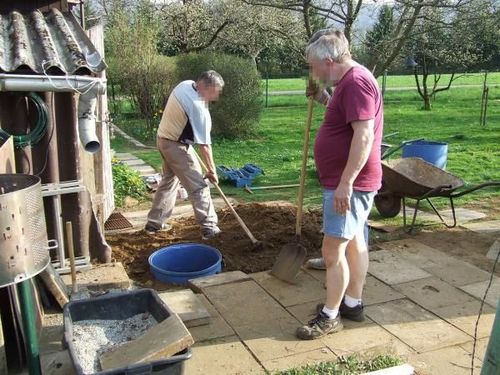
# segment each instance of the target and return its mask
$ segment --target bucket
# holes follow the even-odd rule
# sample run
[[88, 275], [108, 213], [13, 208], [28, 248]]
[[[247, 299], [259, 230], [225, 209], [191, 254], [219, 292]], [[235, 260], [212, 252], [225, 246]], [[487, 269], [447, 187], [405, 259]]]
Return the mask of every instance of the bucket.
[[188, 280], [215, 274], [221, 272], [222, 255], [218, 249], [207, 245], [194, 243], [182, 243], [165, 247], [154, 252], [148, 259], [154, 278], [162, 282], [175, 284], [186, 285]]
[[448, 144], [446, 143], [421, 140], [409, 143], [408, 143], [403, 146], [402, 155], [403, 158], [410, 157], [418, 157], [442, 169], [446, 168], [448, 148]]

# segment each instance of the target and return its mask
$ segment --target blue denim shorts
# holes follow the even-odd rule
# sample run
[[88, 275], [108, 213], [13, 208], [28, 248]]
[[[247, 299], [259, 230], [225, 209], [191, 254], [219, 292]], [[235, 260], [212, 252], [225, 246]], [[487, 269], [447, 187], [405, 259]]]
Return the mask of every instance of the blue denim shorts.
[[376, 192], [370, 192], [354, 191], [350, 201], [350, 210], [342, 215], [335, 212], [333, 202], [335, 190], [324, 189], [323, 194], [323, 233], [330, 236], [344, 238], [349, 240], [353, 239], [355, 235], [363, 230], [366, 224], [373, 202]]

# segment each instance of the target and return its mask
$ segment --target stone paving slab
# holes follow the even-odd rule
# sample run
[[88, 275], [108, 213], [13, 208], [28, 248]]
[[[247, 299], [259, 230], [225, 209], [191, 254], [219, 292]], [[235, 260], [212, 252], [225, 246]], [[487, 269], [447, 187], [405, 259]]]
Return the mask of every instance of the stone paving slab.
[[421, 306], [433, 312], [438, 308], [464, 305], [462, 304], [478, 301], [468, 294], [435, 277], [430, 277], [432, 278], [421, 279], [406, 283], [395, 285], [393, 287]]
[[356, 353], [362, 356], [372, 357], [382, 354], [389, 355], [389, 354], [401, 356], [413, 353], [412, 349], [386, 330], [375, 323], [371, 319], [367, 319], [363, 322], [354, 322], [347, 320], [343, 320], [344, 330], [319, 339], [338, 356], [345, 356]]
[[464, 343], [471, 340], [470, 336], [412, 302], [406, 299], [393, 301], [373, 306], [366, 307], [366, 315], [402, 341], [418, 352], [424, 352], [433, 350], [448, 346]]
[[208, 324], [211, 317], [204, 305], [197, 296], [189, 289], [183, 289], [185, 290], [171, 291], [167, 291], [158, 293], [160, 299], [176, 313], [181, 319], [187, 328]]
[[211, 341], [195, 344], [192, 348], [193, 356], [185, 362], [184, 373], [188, 375], [200, 374], [201, 375], [244, 374], [265, 374], [264, 369], [254, 358], [241, 342], [237, 336], [231, 336], [229, 337], [221, 338]]
[[269, 273], [269, 271], [262, 272], [256, 273], [250, 275], [254, 280], [285, 307], [326, 298], [326, 293], [323, 284], [307, 273], [301, 271], [297, 276], [297, 283], [292, 285], [276, 278]]
[[431, 267], [449, 261], [450, 256], [444, 253], [422, 243], [414, 239], [410, 238], [401, 240], [385, 242], [377, 245], [383, 250], [387, 250], [416, 265], [423, 268], [426, 267]]
[[[477, 301], [466, 303], [462, 305], [445, 306], [432, 310], [435, 314], [473, 337], [475, 336], [475, 327], [479, 312], [481, 303]], [[495, 316], [495, 309], [485, 304], [478, 325], [477, 338], [481, 338], [488, 337], [491, 333]]]
[[315, 301], [307, 302], [293, 306], [287, 307], [287, 311], [289, 311], [301, 324], [305, 324], [316, 316], [316, 308], [317, 304], [321, 303], [325, 303], [325, 298], [322, 298]]
[[487, 234], [494, 235], [499, 235], [500, 233], [500, 220], [493, 220], [491, 221], [483, 221], [475, 223], [469, 223], [462, 225], [464, 227], [468, 229], [477, 233]]
[[292, 368], [299, 368], [303, 366], [316, 364], [317, 363], [329, 361], [335, 361], [339, 358], [328, 348], [324, 347], [322, 348], [303, 353], [296, 354], [284, 357], [269, 360], [262, 363], [262, 364], [266, 370], [272, 373], [285, 370]]
[[[487, 215], [481, 212], [476, 211], [472, 210], [466, 208], [456, 207], [455, 212], [457, 224], [469, 223], [468, 222], [485, 218]], [[417, 215], [417, 219], [439, 223], [441, 223], [441, 221], [437, 215], [432, 211], [422, 211], [420, 209]], [[445, 210], [438, 210], [447, 224], [452, 224], [453, 220], [453, 214], [451, 209], [447, 209]], [[407, 212], [409, 212], [413, 215], [414, 208], [410, 207], [407, 207]]]
[[132, 158], [130, 159], [122, 160], [123, 163], [133, 168], [136, 166], [141, 166], [145, 165], [149, 166], [151, 165], [146, 164], [142, 159], [136, 158]]
[[236, 283], [251, 280], [251, 277], [245, 273], [241, 271], [231, 271], [209, 276], [197, 278], [187, 281], [190, 288], [199, 293], [201, 293], [204, 288], [232, 283]]
[[461, 286], [489, 279], [490, 274], [468, 263], [455, 258], [445, 253], [413, 239], [404, 239], [406, 240], [393, 241], [387, 242], [379, 245], [382, 249], [390, 251], [413, 264], [421, 268], [425, 271], [446, 281], [455, 286]]
[[144, 164], [144, 165], [133, 166], [135, 167], [133, 169], [137, 171], [141, 176], [145, 176], [150, 175], [157, 173], [155, 169], [152, 167], [148, 165]]
[[363, 292], [363, 302], [365, 306], [386, 302], [402, 298], [404, 298], [404, 295], [400, 293], [395, 289], [372, 276], [368, 275], [366, 281]]
[[310, 275], [320, 282], [323, 283], [325, 282], [326, 272], [325, 270], [318, 270], [310, 268], [302, 267], [301, 270], [306, 273]]
[[499, 239], [495, 241], [490, 248], [487, 254], [487, 258], [493, 260], [493, 261], [497, 260], [497, 262], [500, 261], [500, 260], [498, 257], [498, 255], [500, 251], [500, 239]]
[[[95, 265], [91, 268], [86, 270], [78, 271], [76, 275], [77, 283], [79, 288], [83, 287], [92, 290], [96, 290], [100, 291], [112, 289], [128, 289], [130, 286], [130, 280], [121, 262], [114, 262], [116, 263], [111, 263]], [[71, 274], [61, 276], [65, 284], [71, 289]]]
[[319, 340], [299, 340], [295, 335], [296, 329], [301, 325], [295, 318], [291, 317], [278, 319], [271, 316], [264, 321], [252, 324], [235, 327], [235, 331], [249, 349], [257, 358], [261, 362], [283, 357], [289, 355], [303, 353], [322, 348], [325, 345]]
[[239, 326], [246, 326], [250, 324], [268, 321], [272, 318], [274, 320], [278, 319], [289, 318], [291, 315], [263, 289], [253, 280], [237, 283], [203, 288], [203, 292], [214, 306], [234, 329]]
[[[407, 358], [407, 362], [413, 366], [418, 375], [443, 375], [447, 374], [452, 375], [470, 375], [471, 358], [468, 352], [459, 346], [451, 346], [453, 347], [444, 348], [429, 352], [414, 355]], [[481, 370], [482, 362], [476, 359], [474, 366], [474, 372], [472, 373], [479, 375]]]
[[371, 252], [370, 255], [369, 273], [389, 285], [398, 284], [411, 281], [429, 277], [431, 276], [429, 273], [414, 265], [397, 255], [387, 250], [379, 250], [381, 251]]
[[[481, 300], [483, 299], [486, 290], [489, 283], [489, 280], [481, 282], [468, 285], [466, 285], [459, 288], [468, 293]], [[496, 308], [500, 295], [500, 279], [494, 276], [489, 290], [485, 302], [491, 306]]]
[[475, 358], [481, 361], [481, 363], [484, 359], [486, 355], [487, 349], [489, 342], [489, 338], [484, 338], [476, 340], [475, 351], [474, 348], [474, 342], [470, 342], [463, 344], [459, 345], [471, 356], [473, 351], [474, 349], [474, 354]]
[[210, 303], [204, 295], [198, 294], [198, 298], [205, 307], [211, 316], [209, 324], [201, 326], [193, 327], [189, 328], [189, 330], [196, 343], [208, 340], [211, 340], [223, 337], [231, 336], [236, 335], [234, 331], [227, 323], [215, 308]]
[[55, 352], [48, 354], [40, 354], [40, 364], [42, 371], [43, 375], [71, 375], [76, 373], [72, 362], [68, 350], [60, 350], [62, 351]]
[[136, 159], [138, 158], [134, 155], [130, 153], [114, 153], [114, 157], [120, 160], [121, 161]]

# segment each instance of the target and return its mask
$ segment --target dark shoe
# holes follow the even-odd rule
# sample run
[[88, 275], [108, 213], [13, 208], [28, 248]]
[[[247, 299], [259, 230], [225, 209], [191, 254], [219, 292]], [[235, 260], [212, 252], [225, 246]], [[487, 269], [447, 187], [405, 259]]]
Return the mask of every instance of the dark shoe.
[[158, 228], [148, 223], [145, 227], [144, 229], [146, 233], [151, 234], [155, 234], [160, 231], [165, 231], [171, 229], [171, 226], [167, 224], [163, 223], [161, 228]]
[[[355, 307], [350, 307], [345, 304], [343, 299], [339, 308], [339, 312], [341, 317], [352, 321], [361, 322], [365, 320], [364, 311], [364, 307], [362, 304]], [[318, 304], [316, 307], [316, 312], [321, 312], [325, 304]]]
[[305, 340], [310, 340], [319, 338], [331, 333], [337, 332], [343, 329], [343, 325], [340, 318], [340, 315], [333, 319], [330, 319], [326, 314], [321, 311], [315, 318], [308, 322], [308, 324], [298, 328], [296, 332], [296, 336], [300, 339]]
[[201, 232], [202, 234], [202, 238], [203, 240], [207, 240], [211, 239], [215, 237], [221, 233], [221, 231], [219, 227], [215, 226], [215, 227], [206, 228], [202, 228]]

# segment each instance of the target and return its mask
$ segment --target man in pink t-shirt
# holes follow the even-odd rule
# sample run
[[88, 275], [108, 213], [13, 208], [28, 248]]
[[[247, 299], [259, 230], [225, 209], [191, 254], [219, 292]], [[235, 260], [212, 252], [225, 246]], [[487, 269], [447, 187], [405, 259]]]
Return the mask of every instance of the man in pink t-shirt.
[[368, 250], [364, 235], [364, 227], [373, 203], [373, 199], [381, 184], [381, 141], [383, 129], [383, 108], [381, 95], [377, 82], [370, 72], [351, 58], [348, 42], [343, 33], [332, 28], [317, 32], [311, 39], [305, 51], [313, 78], [327, 85], [336, 86], [331, 99], [325, 91], [315, 98], [327, 105], [325, 117], [317, 135], [314, 148], [315, 160], [321, 185], [324, 189], [323, 198], [323, 237], [322, 253], [326, 269], [326, 283], [327, 293], [326, 302], [316, 307], [317, 316], [307, 324], [297, 329], [297, 336], [301, 339], [315, 339], [343, 329], [341, 318], [357, 321], [364, 321], [362, 294], [368, 268]]

